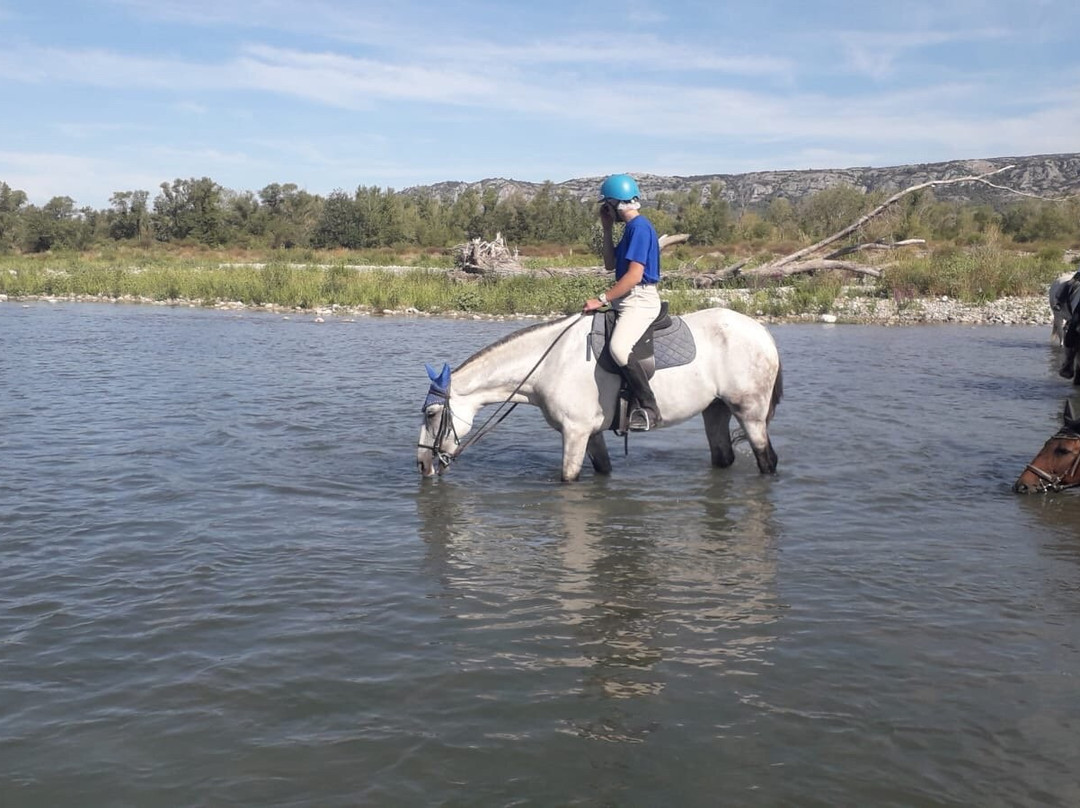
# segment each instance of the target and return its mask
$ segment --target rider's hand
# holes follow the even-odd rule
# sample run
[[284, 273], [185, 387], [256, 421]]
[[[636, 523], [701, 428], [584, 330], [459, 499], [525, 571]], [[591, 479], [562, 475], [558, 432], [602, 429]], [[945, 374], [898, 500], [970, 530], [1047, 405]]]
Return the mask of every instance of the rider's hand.
[[585, 302], [583, 309], [583, 313], [588, 313], [600, 309], [605, 304], [597, 298], [591, 298]]

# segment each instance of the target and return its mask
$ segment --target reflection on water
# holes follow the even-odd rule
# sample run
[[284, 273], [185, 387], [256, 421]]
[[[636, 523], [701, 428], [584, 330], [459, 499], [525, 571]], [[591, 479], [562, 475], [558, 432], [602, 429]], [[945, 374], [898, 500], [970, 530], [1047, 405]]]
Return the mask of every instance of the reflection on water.
[[773, 328], [784, 360], [786, 394], [772, 427], [780, 473], [764, 478], [742, 449], [731, 469], [713, 470], [699, 421], [633, 439], [628, 457], [612, 442], [613, 475], [560, 484], [560, 441], [535, 410], [521, 408], [439, 480], [421, 481], [413, 468], [418, 409], [428, 385], [424, 362], [459, 361], [520, 324], [396, 318], [326, 322], [179, 309], [42, 305], [0, 307], [0, 758], [3, 805], [620, 805], [1077, 805], [1080, 643], [1080, 493], [1018, 498], [1008, 488], [1058, 423], [1068, 384], [1056, 376], [1046, 328]]
[[[624, 498], [609, 486], [557, 485], [531, 489], [523, 498], [513, 493], [481, 492], [456, 484], [450, 476], [424, 483], [416, 501], [430, 568], [439, 579], [447, 612], [480, 632], [513, 622], [516, 634], [495, 664], [534, 671], [555, 667], [579, 670], [575, 692], [590, 699], [615, 700], [654, 697], [695, 669], [709, 669], [712, 675], [752, 675], [764, 663], [781, 610], [775, 595], [775, 533], [769, 479], [756, 479], [744, 487], [742, 501], [730, 502], [727, 481], [708, 473], [676, 501]], [[649, 728], [624, 726], [616, 709], [596, 719], [569, 727], [570, 731], [607, 740], [639, 740]]]

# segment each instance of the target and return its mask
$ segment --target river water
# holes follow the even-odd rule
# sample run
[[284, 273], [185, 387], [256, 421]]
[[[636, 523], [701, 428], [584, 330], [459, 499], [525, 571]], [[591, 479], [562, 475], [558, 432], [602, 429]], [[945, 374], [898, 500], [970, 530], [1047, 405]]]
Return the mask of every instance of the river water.
[[422, 363], [458, 362], [524, 323], [384, 317], [316, 323], [313, 316], [46, 302], [0, 304], [0, 800], [4, 806], [849, 806], [1074, 806], [1080, 803], [1080, 495], [1016, 496], [1009, 486], [1057, 425], [1069, 384], [1056, 376], [1047, 327], [772, 326], [785, 366], [786, 394], [772, 426], [780, 473], [762, 478], [746, 448], [729, 470], [712, 470], [699, 421], [610, 444], [615, 473], [559, 483], [559, 438], [532, 408], [521, 408], [437, 481], [417, 477], [414, 446], [427, 379]]

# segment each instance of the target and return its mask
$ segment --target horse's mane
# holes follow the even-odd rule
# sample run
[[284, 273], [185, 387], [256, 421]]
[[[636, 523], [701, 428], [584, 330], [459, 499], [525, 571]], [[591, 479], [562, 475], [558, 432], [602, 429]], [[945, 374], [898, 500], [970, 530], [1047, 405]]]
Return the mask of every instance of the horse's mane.
[[549, 327], [556, 323], [565, 322], [565, 317], [562, 321], [547, 321], [534, 324], [512, 332], [493, 343], [479, 350], [463, 362], [454, 372], [458, 372], [464, 369], [471, 363], [480, 359], [504, 345], [518, 338], [534, 331]]

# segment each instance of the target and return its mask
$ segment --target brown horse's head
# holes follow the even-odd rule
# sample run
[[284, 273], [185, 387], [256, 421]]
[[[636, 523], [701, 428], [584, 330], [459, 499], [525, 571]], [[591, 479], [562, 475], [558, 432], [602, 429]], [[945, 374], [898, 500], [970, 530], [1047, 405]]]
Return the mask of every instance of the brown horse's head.
[[1074, 417], [1071, 405], [1067, 400], [1065, 405], [1062, 428], [1048, 440], [1032, 461], [1028, 463], [1023, 472], [1014, 484], [1013, 490], [1018, 493], [1040, 493], [1050, 491], [1056, 491], [1080, 485], [1080, 420]]

